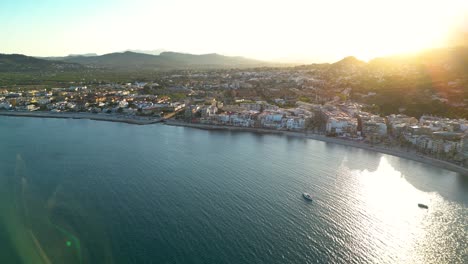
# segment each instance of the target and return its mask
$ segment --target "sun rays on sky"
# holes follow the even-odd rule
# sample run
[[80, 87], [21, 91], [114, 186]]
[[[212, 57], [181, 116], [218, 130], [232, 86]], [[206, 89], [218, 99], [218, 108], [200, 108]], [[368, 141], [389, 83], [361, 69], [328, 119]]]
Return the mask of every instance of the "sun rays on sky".
[[418, 51], [450, 44], [449, 35], [455, 28], [467, 29], [468, 1], [454, 0], [435, 1], [407, 0], [380, 1], [374, 0], [339, 1], [293, 0], [288, 1], [262, 0], [239, 0], [233, 1], [211, 0], [135, 0], [131, 1], [113, 0], [92, 0], [70, 1], [48, 0], [41, 1], [25, 0], [5, 0], [0, 5], [0, 53], [20, 53], [37, 56], [60, 56], [72, 53], [96, 53], [101, 54], [132, 49], [149, 50], [162, 49], [199, 54], [216, 52], [221, 54], [243, 56], [265, 60], [306, 61], [313, 62], [334, 61], [350, 55], [366, 60], [379, 56]]

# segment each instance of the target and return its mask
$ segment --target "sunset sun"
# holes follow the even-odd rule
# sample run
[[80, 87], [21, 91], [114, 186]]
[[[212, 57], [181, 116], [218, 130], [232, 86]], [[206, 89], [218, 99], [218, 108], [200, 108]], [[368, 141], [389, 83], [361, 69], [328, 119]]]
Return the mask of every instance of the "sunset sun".
[[450, 31], [458, 21], [462, 15], [458, 14], [456, 10], [459, 3], [460, 11], [463, 4], [459, 2], [449, 5], [443, 2], [427, 1], [423, 3], [419, 1], [393, 1], [386, 4], [380, 3], [373, 5], [380, 5], [373, 8], [360, 10], [355, 18], [345, 24], [345, 34], [352, 35], [346, 43], [346, 47], [357, 57], [366, 60], [381, 56], [416, 52], [427, 49], [436, 48], [447, 44]]

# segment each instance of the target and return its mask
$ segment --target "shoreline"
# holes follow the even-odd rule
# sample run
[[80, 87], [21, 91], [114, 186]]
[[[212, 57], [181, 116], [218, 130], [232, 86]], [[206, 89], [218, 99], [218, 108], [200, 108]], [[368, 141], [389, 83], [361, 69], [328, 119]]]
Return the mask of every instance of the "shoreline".
[[388, 148], [380, 146], [372, 146], [367, 143], [348, 140], [316, 134], [310, 134], [302, 132], [284, 131], [260, 128], [240, 127], [229, 126], [188, 123], [181, 121], [176, 121], [172, 119], [167, 120], [163, 118], [151, 119], [142, 119], [130, 118], [123, 116], [104, 114], [78, 113], [62, 113], [40, 112], [8, 112], [0, 111], [0, 116], [22, 117], [43, 118], [74, 119], [85, 119], [97, 121], [117, 122], [138, 125], [146, 125], [164, 122], [167, 125], [189, 127], [198, 129], [209, 130], [232, 131], [282, 135], [289, 136], [312, 139], [324, 142], [331, 143], [363, 149], [377, 152], [402, 158], [434, 166], [468, 176], [468, 168], [463, 167], [449, 162], [430, 157], [411, 151], [406, 151], [399, 149]]
[[47, 118], [70, 119], [87, 119], [89, 120], [100, 121], [117, 122], [130, 124], [141, 125], [145, 125], [157, 123], [161, 122], [165, 119], [161, 118], [151, 119], [143, 119], [131, 118], [124, 116], [105, 114], [82, 113], [78, 112], [74, 113], [67, 112], [63, 113], [41, 112], [8, 112], [0, 111], [0, 116], [26, 117], [41, 118]]
[[309, 134], [302, 132], [286, 131], [282, 131], [258, 128], [240, 127], [234, 127], [218, 125], [197, 124], [171, 120], [167, 120], [164, 124], [172, 126], [180, 126], [206, 130], [219, 130], [228, 131], [249, 132], [265, 134], [273, 134], [289, 136], [312, 139], [324, 142], [354, 147], [371, 151], [373, 151], [406, 159], [434, 166], [455, 172], [468, 177], [468, 168], [463, 167], [449, 162], [421, 155], [415, 152], [407, 151], [398, 149], [388, 148], [380, 146], [372, 146], [367, 143], [353, 141], [316, 134]]

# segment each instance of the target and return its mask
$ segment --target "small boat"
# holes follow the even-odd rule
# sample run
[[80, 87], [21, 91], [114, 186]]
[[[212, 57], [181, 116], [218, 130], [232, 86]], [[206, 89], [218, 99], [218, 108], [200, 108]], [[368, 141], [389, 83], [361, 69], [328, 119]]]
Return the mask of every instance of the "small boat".
[[307, 193], [303, 193], [303, 197], [307, 200], [312, 201], [313, 200], [311, 195]]
[[418, 207], [426, 209], [428, 209], [428, 206], [424, 204], [418, 203]]

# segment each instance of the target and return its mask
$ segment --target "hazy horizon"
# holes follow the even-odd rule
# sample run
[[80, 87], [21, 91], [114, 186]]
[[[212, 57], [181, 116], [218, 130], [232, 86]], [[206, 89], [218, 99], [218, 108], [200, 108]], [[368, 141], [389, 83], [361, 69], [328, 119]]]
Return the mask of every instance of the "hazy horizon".
[[314, 3], [310, 1], [294, 0], [284, 3], [277, 1], [223, 1], [204, 0], [195, 2], [182, 0], [165, 1], [136, 0], [129, 3], [123, 0], [81, 1], [66, 1], [50, 0], [42, 1], [24, 0], [14, 1], [6, 0], [0, 10], [1, 36], [0, 53], [16, 53], [39, 57], [64, 56], [71, 54], [95, 53], [99, 55], [130, 50], [152, 51], [161, 49], [168, 51], [196, 54], [216, 53], [228, 56], [237, 56], [266, 61], [307, 63], [334, 62], [351, 55], [366, 62], [372, 58], [398, 54], [416, 52], [427, 49], [449, 46], [453, 44], [454, 35], [468, 33], [468, 2], [459, 0], [437, 1], [375, 1], [365, 0], [349, 2], [336, 0]]
[[[165, 52], [171, 52], [184, 54], [197, 55], [201, 55], [216, 54], [224, 56], [241, 57], [248, 59], [258, 60], [269, 63], [299, 64], [304, 63], [304, 64], [323, 63], [334, 63], [342, 60], [348, 57], [354, 57], [359, 60], [363, 61], [368, 62], [374, 59], [396, 56], [401, 56], [417, 54], [421, 52], [436, 50], [439, 48], [448, 48], [446, 47], [435, 47], [433, 48], [423, 49], [416, 52], [396, 53], [373, 57], [365, 59], [360, 58], [352, 54], [346, 55], [340, 58], [333, 60], [317, 60], [301, 58], [287, 57], [272, 59], [265, 59], [265, 60], [239, 55], [230, 55], [222, 54], [214, 52], [204, 53], [199, 53], [181, 52], [168, 49], [141, 50], [128, 49], [99, 54], [94, 52], [75, 54], [67, 54], [55, 56], [38, 56], [26, 54], [20, 54], [32, 57], [41, 58], [57, 58], [71, 56], [100, 56], [109, 54], [130, 52], [151, 55], [159, 55]], [[10, 54], [18, 54], [20, 53], [7, 53]]]

